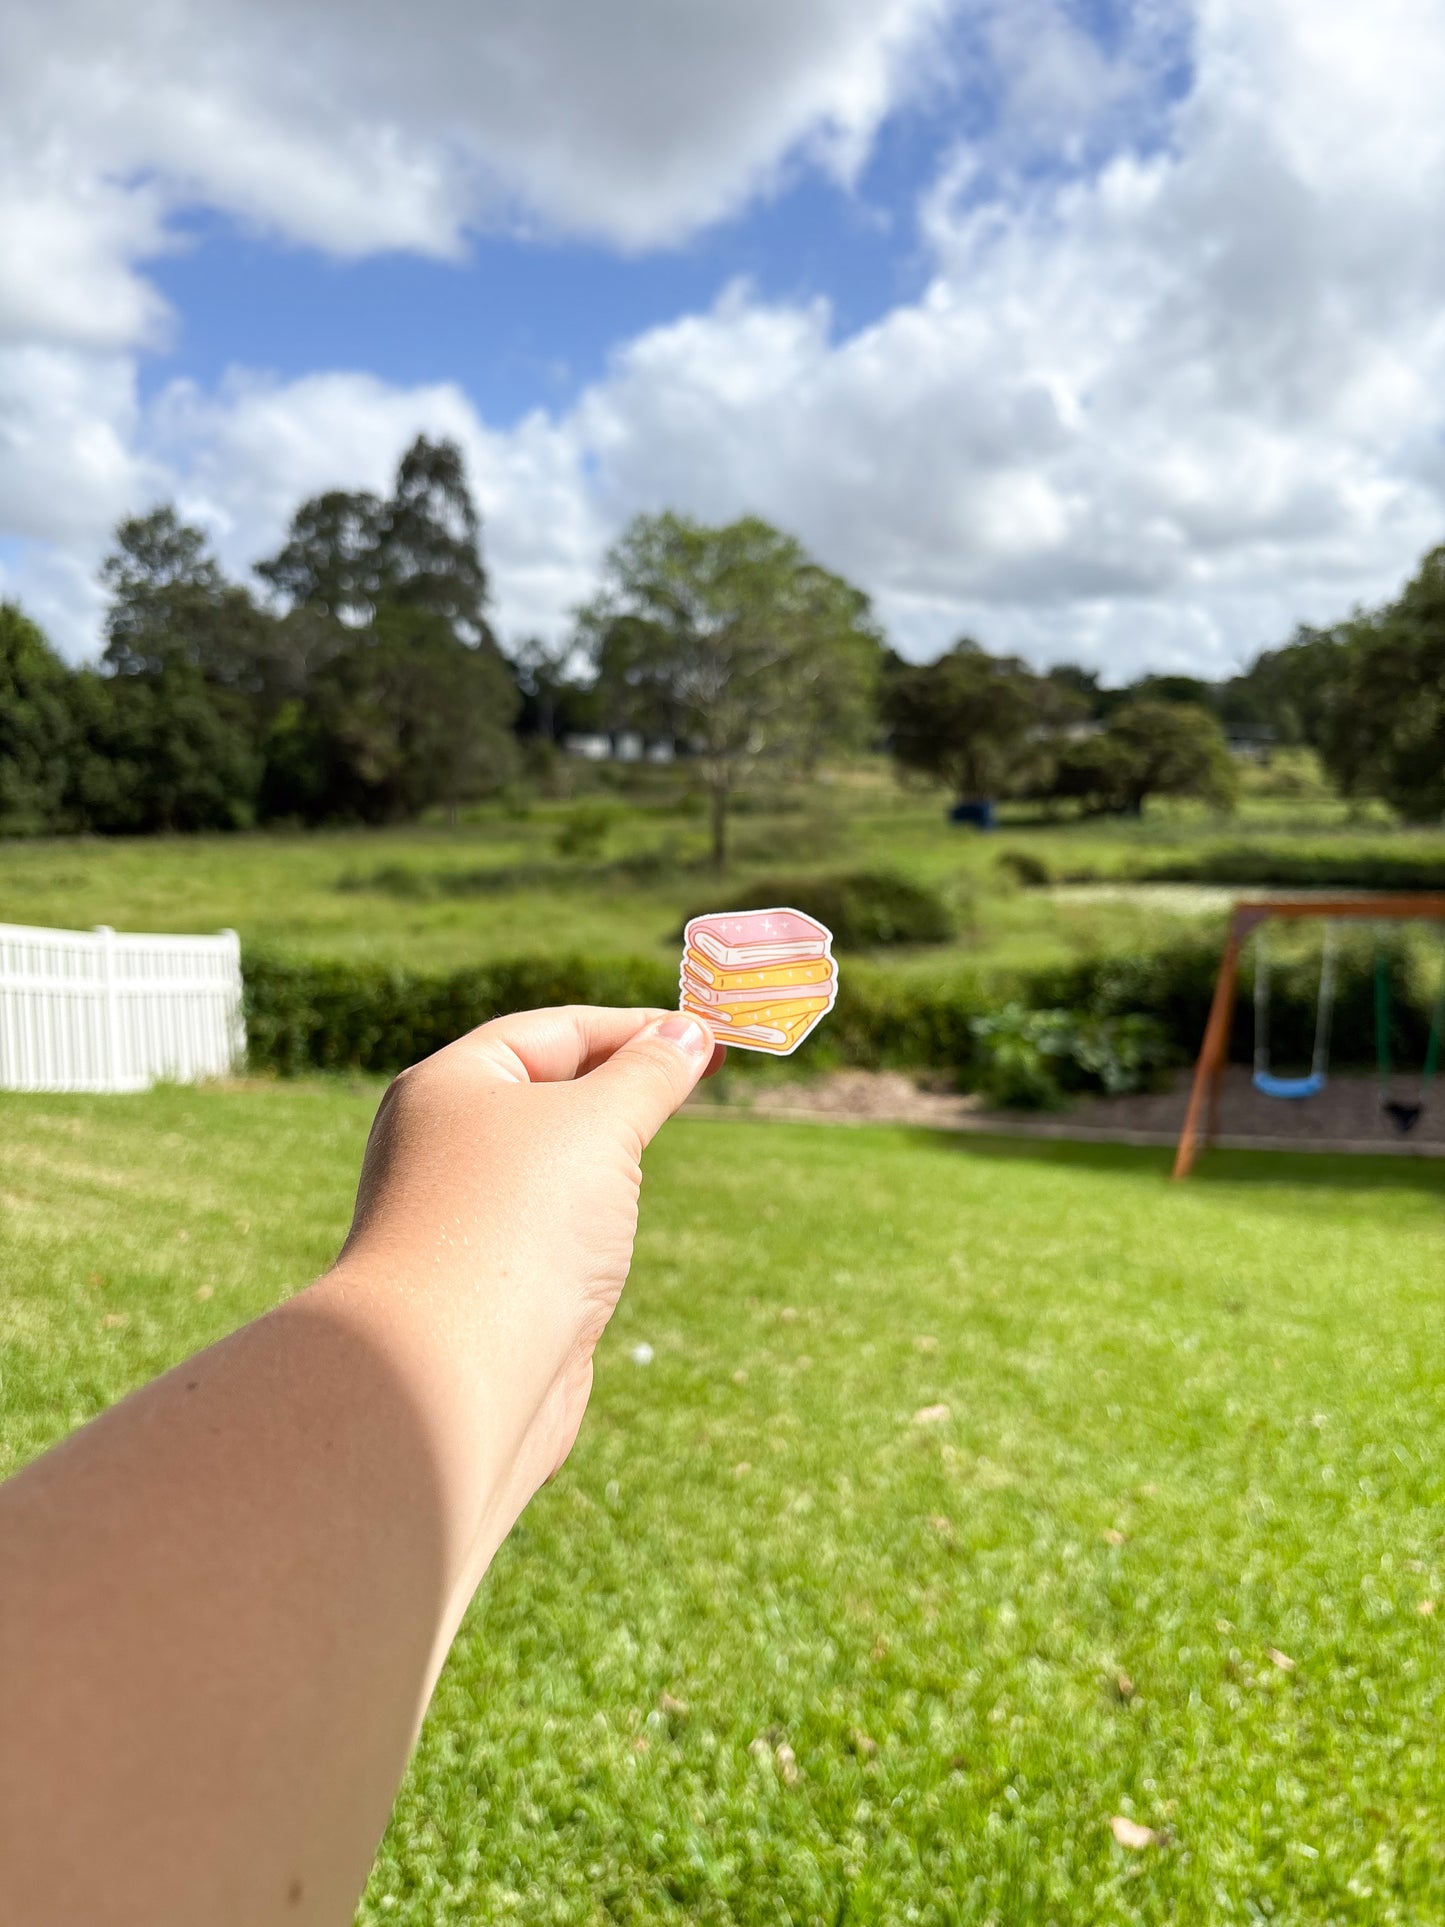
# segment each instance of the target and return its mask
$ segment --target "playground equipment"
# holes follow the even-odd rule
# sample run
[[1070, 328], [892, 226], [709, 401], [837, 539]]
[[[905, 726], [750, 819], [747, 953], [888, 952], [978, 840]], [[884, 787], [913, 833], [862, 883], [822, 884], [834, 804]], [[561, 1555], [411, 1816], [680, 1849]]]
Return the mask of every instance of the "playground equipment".
[[1275, 1077], [1269, 1070], [1270, 961], [1266, 925], [1261, 925], [1256, 938], [1254, 1087], [1262, 1094], [1275, 1099], [1301, 1100], [1313, 1097], [1325, 1088], [1335, 983], [1335, 924], [1326, 922], [1313, 1054], [1310, 1073], [1302, 1078]]
[[[1220, 1083], [1228, 1054], [1240, 957], [1245, 942], [1271, 920], [1323, 919], [1325, 931], [1314, 1053], [1309, 1075], [1298, 1078], [1279, 1078], [1270, 1071], [1268, 1041], [1270, 971], [1267, 938], [1257, 955], [1255, 995], [1256, 1027], [1254, 1085], [1265, 1096], [1301, 1101], [1325, 1089], [1336, 971], [1334, 926], [1346, 922], [1435, 922], [1445, 933], [1445, 893], [1365, 896], [1335, 899], [1278, 899], [1234, 904], [1174, 1164], [1173, 1177], [1184, 1179], [1214, 1134]], [[1381, 1110], [1402, 1133], [1413, 1128], [1423, 1109], [1424, 1096], [1438, 1069], [1445, 1008], [1445, 980], [1434, 1009], [1419, 1102], [1413, 1105], [1391, 1096], [1390, 1023], [1387, 961], [1376, 941], [1375, 1006]]]

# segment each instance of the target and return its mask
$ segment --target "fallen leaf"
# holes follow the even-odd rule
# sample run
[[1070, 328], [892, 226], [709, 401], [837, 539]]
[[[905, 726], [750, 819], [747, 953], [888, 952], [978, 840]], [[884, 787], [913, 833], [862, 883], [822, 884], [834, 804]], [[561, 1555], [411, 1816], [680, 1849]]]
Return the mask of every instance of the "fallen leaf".
[[100, 1323], [103, 1329], [115, 1329], [123, 1327], [128, 1323], [127, 1314], [123, 1312], [117, 1312], [104, 1315]]
[[177, 1230], [175, 1235], [178, 1242], [185, 1243], [189, 1241], [189, 1232], [183, 1228]]
[[1417, 1611], [1421, 1617], [1432, 1617], [1436, 1610], [1436, 1602], [1432, 1599], [1422, 1599], [1417, 1606]]
[[950, 1761], [950, 1770], [955, 1773], [964, 1773], [968, 1767], [968, 1758], [962, 1754], [955, 1754]]
[[1293, 1671], [1297, 1662], [1276, 1648], [1271, 1647], [1266, 1649], [1266, 1656], [1276, 1668], [1286, 1672]]
[[933, 1425], [947, 1421], [951, 1415], [949, 1406], [944, 1402], [920, 1408], [913, 1414], [913, 1423], [917, 1425]]
[[750, 1755], [755, 1759], [760, 1761], [772, 1759], [772, 1749], [764, 1736], [758, 1735], [750, 1743], [748, 1749]]
[[199, 1302], [206, 1302], [213, 1296], [214, 1288], [211, 1284], [203, 1284], [196, 1289], [194, 1296]]
[[877, 1755], [878, 1743], [860, 1729], [855, 1727], [849, 1733], [848, 1744], [855, 1755], [863, 1760], [871, 1759]]
[[928, 1517], [928, 1525], [943, 1538], [952, 1538], [954, 1529], [952, 1521], [944, 1515], [935, 1514]]
[[799, 1316], [798, 1310], [791, 1307], [785, 1307], [780, 1310], [778, 1315], [781, 1322], [788, 1323], [795, 1322]]
[[685, 1716], [689, 1710], [688, 1703], [677, 1698], [664, 1689], [659, 1695], [658, 1706], [659, 1710], [666, 1715], [675, 1716]]
[[740, 1386], [745, 1385], [748, 1381], [749, 1375], [747, 1369], [738, 1369], [732, 1375], [733, 1383]]
[[641, 1756], [649, 1751], [649, 1741], [645, 1735], [639, 1734], [632, 1741], [633, 1752]]
[[875, 1641], [870, 1653], [870, 1658], [876, 1662], [885, 1658], [889, 1650], [887, 1641], [880, 1635]]
[[779, 1744], [776, 1750], [776, 1757], [780, 1773], [786, 1785], [793, 1786], [797, 1784], [802, 1776], [800, 1770], [797, 1766], [794, 1751], [788, 1743], [784, 1742]]
[[939, 1340], [933, 1335], [921, 1335], [914, 1338], [914, 1346], [921, 1353], [929, 1354], [938, 1352], [939, 1347]]
[[1101, 1536], [1110, 1546], [1121, 1546], [1125, 1541], [1125, 1533], [1115, 1528], [1109, 1528], [1104, 1530]]
[[734, 1477], [739, 1478], [746, 1477], [750, 1472], [752, 1468], [749, 1462], [741, 1462], [733, 1467], [733, 1473]]
[[1120, 1670], [1115, 1677], [1115, 1687], [1119, 1698], [1126, 1703], [1132, 1699], [1136, 1690], [1134, 1683], [1126, 1672]]
[[1161, 1836], [1153, 1829], [1122, 1815], [1112, 1816], [1110, 1824], [1114, 1839], [1122, 1847], [1132, 1851], [1141, 1851], [1161, 1844]]

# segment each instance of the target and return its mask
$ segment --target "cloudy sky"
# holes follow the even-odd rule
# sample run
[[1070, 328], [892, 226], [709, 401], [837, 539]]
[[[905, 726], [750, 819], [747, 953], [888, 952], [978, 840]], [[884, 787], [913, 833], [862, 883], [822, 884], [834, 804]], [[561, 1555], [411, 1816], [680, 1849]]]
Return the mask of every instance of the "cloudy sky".
[[295, 501], [326, 486], [381, 486], [418, 428], [460, 439], [477, 483], [502, 639], [563, 634], [609, 540], [635, 510], [675, 506], [711, 520], [760, 511], [870, 591], [901, 648], [926, 657], [963, 631], [1036, 660], [1083, 659], [1117, 680], [1147, 665], [1221, 673], [1292, 630], [1390, 592], [1445, 526], [1445, 12], [1438, 0], [618, 0], [208, 0], [8, 1], [0, 30], [0, 594], [17, 595], [74, 657], [96, 649], [95, 566], [118, 515], [173, 497], [238, 571], [275, 546]]

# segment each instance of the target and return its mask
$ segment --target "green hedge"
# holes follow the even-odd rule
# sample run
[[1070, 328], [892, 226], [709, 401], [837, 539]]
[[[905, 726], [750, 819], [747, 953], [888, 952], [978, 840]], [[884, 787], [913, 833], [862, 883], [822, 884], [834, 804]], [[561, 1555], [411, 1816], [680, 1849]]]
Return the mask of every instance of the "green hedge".
[[246, 1017], [252, 1066], [291, 1075], [314, 1069], [354, 1069], [390, 1073], [418, 1060], [475, 1026], [507, 1012], [557, 1004], [672, 1005], [677, 1001], [678, 971], [647, 960], [519, 959], [442, 975], [426, 975], [375, 966], [286, 960], [270, 956], [248, 956], [244, 966]]
[[[442, 975], [422, 975], [378, 967], [249, 956], [245, 966], [247, 1019], [252, 1064], [284, 1074], [339, 1067], [391, 1073], [475, 1026], [505, 1012], [560, 1003], [672, 1006], [677, 998], [676, 966], [655, 960], [520, 959]], [[930, 979], [901, 978], [879, 967], [844, 967], [835, 1009], [793, 1059], [800, 1071], [840, 1065], [949, 1071], [968, 1088], [979, 1067], [974, 1022], [1011, 1002], [1099, 1019], [1138, 1013], [1156, 1020], [1180, 1061], [1192, 1059], [1202, 1034], [1218, 964], [1219, 940], [1191, 935], [1150, 953], [1086, 958], [1055, 968], [1008, 974], [973, 968]], [[1275, 963], [1271, 1023], [1274, 1060], [1281, 1069], [1305, 1063], [1312, 1047], [1318, 979], [1318, 954]], [[1336, 1063], [1360, 1066], [1374, 1061], [1373, 996], [1368, 938], [1341, 950], [1334, 1034]], [[1392, 957], [1393, 1050], [1402, 1069], [1423, 1058], [1433, 986], [1415, 975], [1403, 953]], [[1233, 1055], [1247, 1062], [1252, 1039], [1251, 975], [1247, 956], [1236, 1009]]]
[[[1123, 872], [1090, 865], [1069, 867], [1056, 880], [1068, 883], [1189, 883], [1234, 887], [1402, 891], [1436, 891], [1445, 889], [1445, 849], [1416, 851], [1286, 848], [1249, 844], [1177, 854], [1133, 865]], [[1052, 880], [1045, 865], [1034, 858], [1028, 882], [1042, 885]], [[1005, 852], [1001, 860], [1014, 867], [1017, 853]]]

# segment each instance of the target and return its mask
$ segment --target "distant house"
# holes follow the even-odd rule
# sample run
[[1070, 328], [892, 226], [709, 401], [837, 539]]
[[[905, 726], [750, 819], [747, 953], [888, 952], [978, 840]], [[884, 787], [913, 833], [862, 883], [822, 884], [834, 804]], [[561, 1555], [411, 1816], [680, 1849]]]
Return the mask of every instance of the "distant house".
[[1272, 725], [1257, 723], [1225, 723], [1224, 732], [1228, 748], [1236, 756], [1249, 761], [1267, 762], [1277, 743], [1277, 732]]
[[608, 732], [572, 733], [563, 738], [564, 753], [592, 762], [608, 762], [635, 763], [644, 761], [656, 764], [667, 764], [673, 761], [677, 752], [674, 742], [664, 739], [649, 743], [638, 732]]

